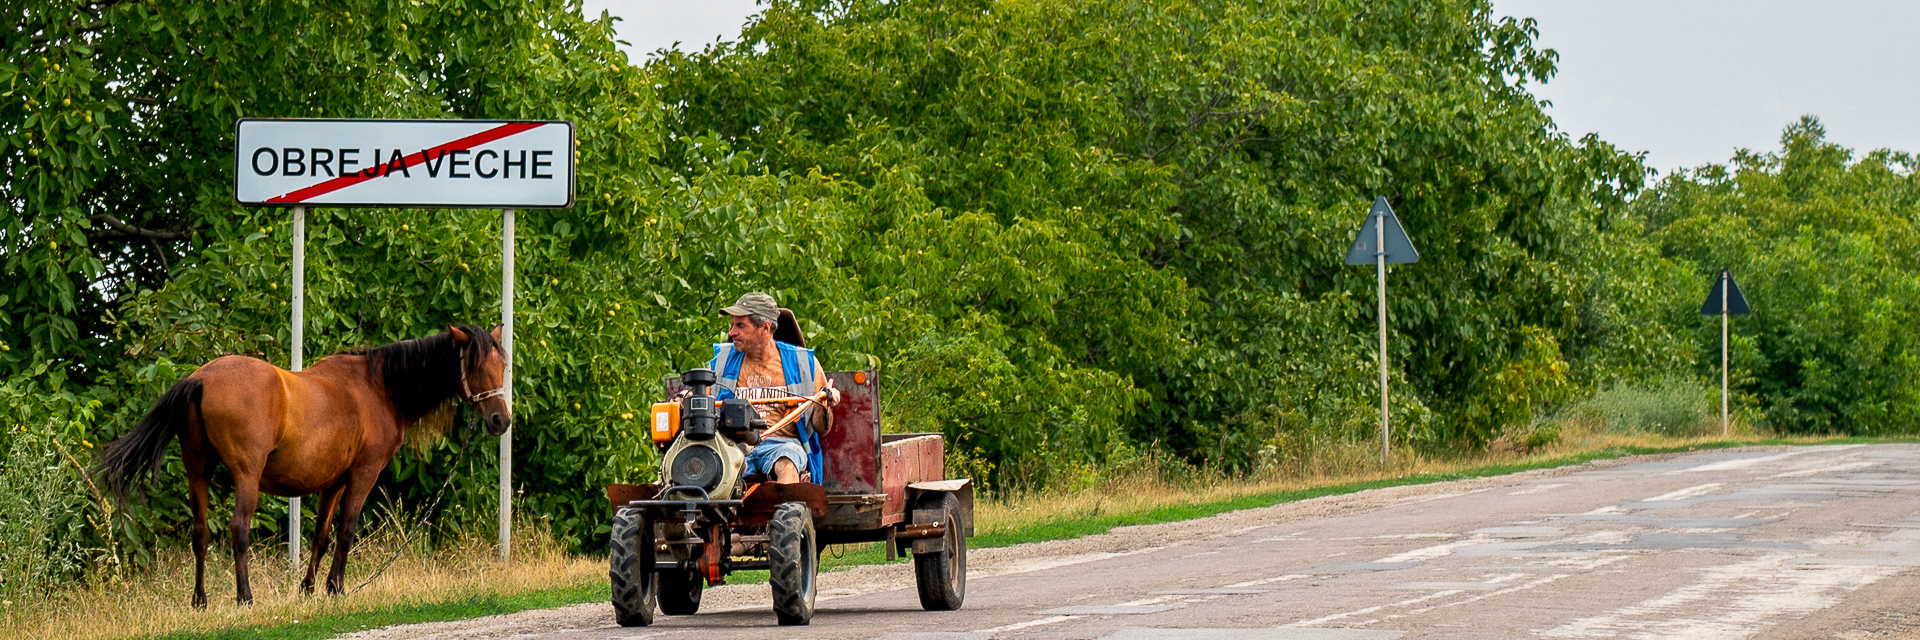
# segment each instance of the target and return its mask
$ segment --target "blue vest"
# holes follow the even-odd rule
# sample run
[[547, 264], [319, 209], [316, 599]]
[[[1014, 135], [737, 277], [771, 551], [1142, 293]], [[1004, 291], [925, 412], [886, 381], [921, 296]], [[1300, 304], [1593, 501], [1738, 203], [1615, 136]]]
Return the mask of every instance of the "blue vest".
[[[816, 366], [815, 356], [813, 350], [776, 341], [787, 391], [791, 396], [809, 397], [819, 391], [819, 382], [813, 376]], [[706, 366], [717, 373], [715, 398], [721, 400], [734, 398], [744, 357], [730, 342], [713, 344], [714, 356]], [[794, 422], [801, 441], [808, 454], [809, 473], [814, 484], [824, 484], [823, 455], [818, 436], [809, 426], [814, 408], [808, 407], [806, 415]]]

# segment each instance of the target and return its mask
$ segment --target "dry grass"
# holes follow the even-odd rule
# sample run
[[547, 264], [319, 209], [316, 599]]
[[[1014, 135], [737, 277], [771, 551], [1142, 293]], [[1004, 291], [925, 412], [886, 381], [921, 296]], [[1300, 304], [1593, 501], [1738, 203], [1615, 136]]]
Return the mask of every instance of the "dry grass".
[[[192, 552], [177, 547], [160, 551], [155, 569], [124, 580], [95, 579], [92, 586], [6, 607], [3, 636], [10, 638], [117, 638], [276, 625], [330, 615], [447, 601], [471, 596], [508, 595], [588, 584], [606, 579], [605, 559], [573, 556], [541, 527], [522, 524], [517, 529], [511, 564], [496, 563], [497, 550], [478, 536], [431, 552], [402, 552], [386, 571], [360, 591], [344, 597], [304, 596], [297, 593], [300, 577], [288, 568], [283, 544], [257, 543], [251, 561], [251, 584], [256, 602], [248, 608], [234, 602], [233, 564], [230, 552], [218, 543], [210, 550], [207, 569], [208, 608], [197, 610], [188, 606], [193, 584]], [[349, 590], [367, 580], [402, 542], [400, 536], [376, 532], [353, 552], [347, 573]], [[323, 565], [317, 581], [324, 583], [326, 569]]]

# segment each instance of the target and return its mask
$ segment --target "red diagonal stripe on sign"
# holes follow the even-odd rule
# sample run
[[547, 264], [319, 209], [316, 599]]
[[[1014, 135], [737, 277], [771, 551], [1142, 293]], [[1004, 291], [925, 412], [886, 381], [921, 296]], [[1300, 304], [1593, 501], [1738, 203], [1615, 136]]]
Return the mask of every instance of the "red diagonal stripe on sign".
[[[542, 126], [548, 123], [532, 122], [508, 123], [413, 154], [402, 157], [404, 165], [410, 168], [423, 162], [432, 154], [468, 149]], [[356, 184], [388, 175], [384, 169], [379, 176], [365, 176], [359, 172], [341, 175], [332, 179], [267, 200], [268, 203], [299, 203]]]

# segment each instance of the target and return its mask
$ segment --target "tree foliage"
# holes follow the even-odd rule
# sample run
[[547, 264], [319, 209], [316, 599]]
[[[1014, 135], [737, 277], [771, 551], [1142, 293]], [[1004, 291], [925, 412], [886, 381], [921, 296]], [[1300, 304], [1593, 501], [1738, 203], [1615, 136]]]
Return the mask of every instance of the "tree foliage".
[[[821, 172], [888, 195], [909, 188], [934, 210], [911, 218], [884, 207], [868, 228], [886, 255], [931, 255], [894, 273], [862, 264], [867, 285], [949, 321], [986, 314], [1011, 329], [994, 348], [1018, 366], [1103, 371], [1136, 394], [1097, 397], [1124, 405], [1132, 441], [1165, 445], [1198, 459], [1237, 467], [1275, 431], [1239, 427], [1250, 414], [1294, 428], [1342, 428], [1361, 421], [1372, 357], [1372, 271], [1342, 267], [1338, 260], [1374, 194], [1388, 195], [1422, 249], [1425, 263], [1396, 271], [1390, 310], [1398, 375], [1409, 386], [1410, 440], [1436, 446], [1479, 446], [1568, 383], [1562, 343], [1587, 331], [1575, 311], [1589, 291], [1591, 244], [1644, 174], [1637, 160], [1593, 139], [1574, 144], [1558, 133], [1524, 86], [1552, 74], [1552, 54], [1532, 48], [1532, 23], [1495, 19], [1482, 3], [981, 2], [775, 4], [734, 43], [663, 62], [664, 98], [677, 108], [673, 127], [716, 135], [772, 172]], [[982, 257], [1031, 243], [1042, 229], [1072, 255], [1022, 255], [1017, 270], [984, 280], [966, 278]], [[969, 442], [1000, 442], [1059, 421], [1022, 410], [1008, 429], [969, 415]], [[947, 228], [966, 227], [968, 259], [938, 250]], [[1058, 392], [1037, 385], [1026, 404]], [[1035, 275], [1058, 283], [1025, 287]]]
[[[1920, 399], [1916, 384], [1916, 357], [1920, 355], [1920, 313], [1911, 302], [1920, 291], [1920, 236], [1915, 233], [1920, 210], [1920, 182], [1912, 155], [1881, 150], [1855, 159], [1852, 152], [1826, 140], [1823, 126], [1809, 116], [1783, 131], [1779, 153], [1739, 152], [1729, 166], [1713, 165], [1671, 176], [1634, 203], [1634, 211], [1663, 250], [1690, 268], [1685, 289], [1701, 297], [1722, 268], [1732, 271], [1754, 313], [1731, 320], [1734, 389], [1757, 403], [1761, 419], [1774, 428], [1797, 433], [1911, 434]], [[1699, 347], [1703, 373], [1718, 369], [1719, 322], [1694, 316], [1668, 325]]]
[[[1891, 429], [1911, 399], [1909, 317], [1911, 213], [1873, 218], [1858, 210], [1911, 212], [1911, 160], [1883, 153], [1855, 163], [1813, 134], [1790, 134], [1788, 151], [1670, 179], [1636, 200], [1646, 172], [1636, 155], [1558, 132], [1528, 88], [1552, 76], [1554, 53], [1536, 48], [1532, 22], [1496, 18], [1486, 1], [802, 1], [774, 1], [734, 42], [633, 66], [617, 50], [611, 25], [559, 0], [347, 0], [226, 5], [163, 0], [1, 8], [0, 145], [0, 391], [16, 398], [0, 450], [44, 454], [44, 443], [101, 442], [124, 432], [166, 386], [221, 353], [288, 362], [291, 227], [285, 210], [239, 208], [231, 197], [233, 124], [240, 117], [566, 119], [579, 131], [577, 206], [518, 214], [514, 479], [520, 508], [585, 547], [606, 532], [602, 484], [647, 479], [655, 459], [641, 420], [663, 377], [700, 364], [725, 328], [715, 311], [743, 291], [766, 290], [795, 311], [830, 369], [879, 368], [887, 429], [947, 433], [954, 467], [998, 488], [1080, 479], [1157, 449], [1222, 469], [1252, 469], [1319, 443], [1375, 438], [1374, 271], [1340, 264], [1371, 200], [1388, 196], [1423, 255], [1420, 264], [1392, 268], [1389, 297], [1396, 439], [1432, 452], [1482, 448], [1541, 410], [1598, 384], [1705, 370], [1694, 294], [1709, 264], [1735, 264], [1754, 298], [1823, 291], [1804, 315], [1762, 315], [1738, 345], [1745, 389], [1794, 430]], [[309, 212], [306, 284], [308, 358], [496, 318], [500, 293], [497, 212], [319, 208]], [[394, 460], [377, 499], [411, 508], [454, 476], [450, 530], [492, 523], [495, 459], [485, 442], [454, 469], [456, 434], [433, 449]], [[177, 460], [154, 495], [111, 529], [82, 495], [64, 554], [179, 535], [185, 516]], [[82, 483], [8, 465], [0, 482]], [[1853, 297], [1856, 268], [1892, 274]], [[266, 501], [261, 526], [279, 527], [285, 503]], [[1821, 222], [1841, 214], [1860, 218], [1843, 232]], [[1701, 241], [1726, 226], [1738, 242]], [[1849, 384], [1872, 374], [1887, 387]]]

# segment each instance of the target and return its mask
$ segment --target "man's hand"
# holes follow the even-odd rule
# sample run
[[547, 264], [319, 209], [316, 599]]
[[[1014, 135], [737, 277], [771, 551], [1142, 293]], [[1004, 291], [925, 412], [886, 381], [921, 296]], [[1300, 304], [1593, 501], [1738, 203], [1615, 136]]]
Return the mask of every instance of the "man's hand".
[[822, 391], [825, 394], [822, 400], [822, 404], [829, 407], [837, 404], [841, 399], [841, 393], [834, 385], [833, 379], [829, 377], [825, 381]]

